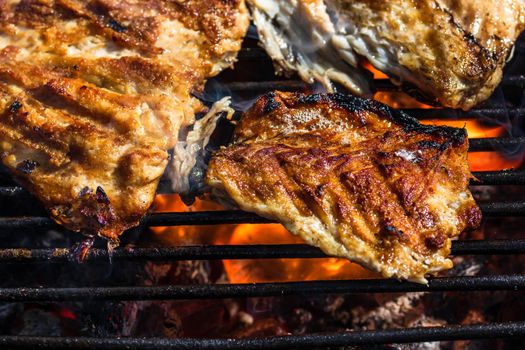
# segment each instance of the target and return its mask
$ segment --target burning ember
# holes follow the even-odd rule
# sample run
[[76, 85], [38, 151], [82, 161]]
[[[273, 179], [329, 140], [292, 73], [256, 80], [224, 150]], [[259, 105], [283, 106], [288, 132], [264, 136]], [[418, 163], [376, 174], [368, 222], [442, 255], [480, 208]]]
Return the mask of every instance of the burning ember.
[[[232, 227], [227, 225], [218, 226], [218, 224], [213, 226], [183, 226], [161, 227], [152, 227], [151, 229], [155, 234], [156, 238], [162, 243], [167, 246], [186, 245], [213, 244], [218, 244], [228, 239], [231, 233]], [[179, 196], [174, 194], [162, 194], [156, 196], [154, 204], [154, 210], [158, 212], [171, 212], [206, 211], [221, 210], [225, 209], [221, 205], [211, 201], [198, 199], [190, 207], [186, 206]]]

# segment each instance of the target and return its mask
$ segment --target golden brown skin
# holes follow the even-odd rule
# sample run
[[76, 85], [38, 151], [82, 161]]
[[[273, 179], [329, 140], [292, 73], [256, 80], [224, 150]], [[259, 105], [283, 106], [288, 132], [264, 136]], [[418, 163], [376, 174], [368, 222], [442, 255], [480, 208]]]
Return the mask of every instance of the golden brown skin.
[[399, 0], [248, 0], [261, 40], [267, 51], [277, 65], [286, 71], [296, 71], [306, 82], [320, 81], [329, 92], [335, 90], [330, 82], [338, 82], [359, 96], [370, 96], [371, 92], [361, 66], [363, 56], [378, 69], [389, 75], [395, 83], [409, 82], [417, 86], [425, 95], [425, 100], [436, 101], [447, 107], [469, 109], [487, 99], [493, 92], [501, 80], [503, 68], [510, 55], [516, 38], [525, 28], [525, 0]]
[[0, 158], [18, 180], [42, 201], [55, 220], [70, 229], [103, 236], [115, 240], [122, 231], [137, 224], [152, 203], [158, 182], [168, 162], [168, 150], [177, 142], [180, 129], [194, 122], [194, 113], [202, 108], [200, 102], [191, 96], [192, 90], [201, 88], [207, 78], [233, 63], [249, 23], [249, 18], [243, 1], [195, 0], [180, 2], [156, 0], [138, 1], [95, 0], [91, 1], [63, 0], [0, 0]]
[[279, 221], [310, 244], [320, 247], [327, 254], [346, 257], [386, 276], [425, 282], [425, 276], [452, 267], [452, 262], [446, 257], [450, 254], [451, 239], [466, 229], [478, 227], [481, 217], [480, 211], [467, 187], [471, 176], [467, 162], [468, 139], [464, 129], [421, 125], [417, 120], [374, 101], [339, 94], [329, 95], [310, 95], [276, 92], [262, 97], [243, 117], [235, 132], [234, 143], [216, 153], [210, 162], [206, 180], [218, 196], [227, 195], [242, 209]]
[[[358, 54], [364, 55], [377, 68], [392, 76], [414, 83], [429, 97], [437, 100], [444, 106], [468, 110], [489, 97], [501, 81], [503, 68], [517, 37], [525, 27], [525, 2], [521, 0], [416, 0], [392, 0], [388, 1], [352, 0], [326, 0], [338, 4], [341, 16], [340, 20], [358, 28], [355, 34], [349, 34], [347, 38]], [[362, 38], [362, 45], [355, 41]]]

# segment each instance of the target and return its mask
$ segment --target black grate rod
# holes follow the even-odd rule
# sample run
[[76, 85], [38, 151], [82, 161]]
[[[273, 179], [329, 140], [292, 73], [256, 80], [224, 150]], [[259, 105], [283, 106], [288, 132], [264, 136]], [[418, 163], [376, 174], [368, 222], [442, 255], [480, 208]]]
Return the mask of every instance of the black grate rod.
[[403, 111], [415, 118], [423, 120], [428, 119], [446, 120], [448, 119], [452, 120], [465, 119], [481, 119], [486, 118], [487, 123], [492, 120], [494, 122], [499, 120], [500, 124], [504, 121], [509, 120], [506, 118], [516, 118], [525, 116], [525, 108], [521, 107], [516, 108], [490, 108], [472, 109], [468, 111], [449, 109], [441, 109], [437, 108], [429, 109], [403, 109]]
[[[525, 170], [501, 170], [499, 171], [489, 171], [473, 172], [472, 174], [477, 179], [473, 179], [470, 184], [471, 186], [488, 185], [525, 185]], [[30, 194], [23, 188], [19, 186], [0, 186], [0, 197], [9, 198], [26, 199], [30, 197]], [[169, 183], [169, 180], [165, 179], [160, 179], [164, 184]], [[162, 191], [158, 193], [174, 193], [169, 191], [163, 192]], [[168, 184], [163, 187], [170, 187]]]
[[472, 175], [476, 178], [470, 182], [471, 187], [473, 185], [525, 185], [525, 170], [500, 170], [498, 171], [482, 171], [472, 172]]
[[226, 82], [222, 83], [228, 91], [239, 92], [244, 92], [248, 91], [265, 93], [266, 92], [276, 90], [293, 92], [294, 91], [303, 91], [308, 89], [309, 85], [301, 81], [297, 80], [273, 80], [271, 81], [262, 81], [230, 82]]
[[151, 349], [164, 350], [186, 349], [223, 350], [250, 350], [273, 349], [342, 347], [356, 345], [408, 343], [476, 339], [491, 339], [521, 337], [525, 336], [525, 322], [507, 322], [500, 323], [469, 325], [453, 325], [438, 327], [419, 327], [400, 329], [374, 330], [363, 330], [302, 335], [292, 335], [245, 339], [208, 339], [186, 338], [173, 339], [161, 338], [123, 338], [51, 337], [17, 336], [0, 336], [0, 347], [16, 349], [68, 349], [73, 350], [82, 349], [117, 350], [147, 350]]
[[[142, 225], [151, 227], [168, 226], [179, 226], [196, 225], [194, 226], [225, 224], [255, 224], [276, 223], [277, 221], [264, 218], [252, 213], [236, 210], [228, 211], [207, 211], [185, 212], [154, 213], [142, 219]], [[48, 217], [0, 217], [0, 230], [5, 229], [53, 228], [61, 227]], [[478, 203], [484, 216], [489, 217], [525, 216], [525, 202], [497, 202], [493, 203]]]
[[522, 148], [525, 143], [525, 137], [521, 136], [519, 137], [508, 137], [486, 138], [475, 138], [469, 139], [469, 152], [475, 152], [494, 151], [512, 154], [518, 152]]
[[494, 291], [498, 290], [519, 291], [525, 290], [525, 276], [519, 275], [495, 275], [493, 276], [455, 277], [444, 277], [430, 279], [427, 285], [418, 283], [404, 282], [392, 279], [335, 280], [322, 280], [299, 282], [232, 284], [150, 286], [138, 287], [84, 287], [62, 288], [0, 288], [0, 302], [54, 302], [102, 300], [110, 301], [121, 300], [174, 300], [260, 297], [299, 295], [303, 296], [331, 294], [378, 293], [457, 291]]
[[[430, 119], [447, 120], [470, 119], [481, 119], [485, 118], [487, 122], [491, 121], [507, 121], [507, 118], [519, 118], [525, 116], [525, 107], [519, 107], [507, 108], [503, 107], [497, 107], [493, 108], [478, 108], [467, 111], [445, 108], [431, 108], [427, 109], [421, 108], [405, 108], [401, 110], [414, 117], [421, 120]], [[261, 94], [270, 91], [276, 90], [292, 92], [297, 91], [307, 92], [312, 86], [298, 80], [274, 80], [272, 81], [220, 82], [228, 91], [237, 92], [249, 92]], [[392, 84], [387, 80], [374, 80], [378, 85], [380, 91], [401, 91], [401, 89]], [[509, 83], [522, 84], [525, 80], [523, 76], [510, 77], [507, 81]]]
[[[113, 262], [126, 261], [167, 261], [190, 260], [217, 260], [240, 259], [271, 259], [294, 258], [328, 258], [320, 249], [310, 246], [301, 244], [274, 244], [270, 245], [219, 245], [164, 247], [134, 248], [118, 248], [109, 253], [107, 249], [91, 248], [85, 258], [84, 262], [106, 262], [111, 258]], [[525, 254], [525, 240], [476, 240], [474, 241], [454, 241], [452, 245], [452, 255], [494, 255]], [[13, 249], [0, 249], [0, 263], [38, 263], [42, 262], [61, 263], [76, 261], [76, 257], [70, 249], [64, 248], [30, 249], [15, 248]]]
[[[516, 75], [512, 75], [503, 77], [502, 81], [500, 82], [500, 86], [510, 87], [525, 88], [525, 76], [520, 74]], [[374, 87], [377, 91], [386, 91], [384, 92], [393, 91], [402, 91], [402, 88], [398, 85], [394, 84], [388, 79], [383, 78], [381, 79], [374, 79], [373, 83]], [[261, 55], [266, 54], [263, 52], [258, 54]]]

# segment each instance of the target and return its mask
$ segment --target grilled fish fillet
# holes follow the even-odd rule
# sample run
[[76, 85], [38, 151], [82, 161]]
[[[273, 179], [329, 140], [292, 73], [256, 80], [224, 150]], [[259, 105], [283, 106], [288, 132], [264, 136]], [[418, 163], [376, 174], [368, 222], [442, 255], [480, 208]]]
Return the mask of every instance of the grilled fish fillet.
[[122, 231], [137, 224], [152, 203], [158, 182], [168, 162], [168, 150], [177, 144], [180, 130], [194, 123], [194, 113], [202, 109], [201, 103], [190, 95], [192, 90], [201, 88], [206, 79], [233, 63], [249, 24], [249, 16], [243, 0], [222, 1], [102, 0], [83, 1], [71, 0], [0, 0], [0, 158], [16, 179], [40, 199], [56, 221], [72, 230], [101, 235], [115, 240]]
[[[355, 93], [366, 97], [370, 89], [365, 77], [355, 73], [364, 57], [374, 66], [389, 75], [396, 84], [409, 82], [417, 86], [428, 99], [435, 100], [447, 107], [469, 109], [488, 98], [500, 82], [504, 65], [511, 53], [514, 42], [525, 26], [525, 2], [521, 0], [452, 1], [448, 0], [416, 1], [409, 0], [377, 1], [357, 0], [249, 0], [262, 41], [271, 57], [284, 69], [298, 71], [305, 80], [317, 79], [332, 91], [331, 81], [340, 82]], [[330, 60], [317, 58], [320, 52]], [[314, 42], [313, 48], [302, 42]], [[342, 66], [342, 61], [347, 63], [346, 67]]]
[[481, 217], [480, 211], [467, 187], [471, 176], [467, 162], [468, 139], [464, 129], [423, 125], [401, 112], [392, 110], [377, 102], [339, 94], [310, 95], [276, 92], [262, 97], [243, 117], [235, 131], [233, 144], [217, 152], [210, 162], [206, 180], [219, 198], [231, 198], [240, 208], [280, 222], [290, 231], [330, 255], [345, 257], [385, 276], [425, 282], [425, 276], [453, 267], [448, 257], [452, 239], [466, 229], [478, 227]]

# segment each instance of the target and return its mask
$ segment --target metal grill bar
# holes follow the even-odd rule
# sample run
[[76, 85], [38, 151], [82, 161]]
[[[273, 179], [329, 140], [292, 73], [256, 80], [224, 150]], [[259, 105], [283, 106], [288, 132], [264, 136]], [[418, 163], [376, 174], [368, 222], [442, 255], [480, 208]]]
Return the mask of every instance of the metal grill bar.
[[471, 185], [525, 185], [525, 170], [502, 170], [500, 171], [493, 171], [473, 172], [472, 175], [479, 181], [471, 181]]
[[[444, 108], [421, 109], [423, 108], [403, 109], [403, 111], [418, 119], [454, 119], [452, 120], [478, 118], [482, 117], [488, 119], [499, 120], [503, 118], [516, 118], [525, 116], [525, 108], [521, 107], [513, 108], [498, 107], [496, 108], [480, 108], [467, 111]], [[309, 85], [301, 81], [293, 80], [275, 80], [277, 81], [243, 82], [228, 82], [222, 83], [228, 91], [237, 93], [250, 91], [262, 93], [275, 90], [294, 92], [295, 91], [306, 91]], [[380, 81], [378, 91], [400, 91], [400, 88], [392, 84], [388, 80]], [[517, 84], [524, 84], [525, 80], [524, 76], [518, 76], [511, 80]]]
[[101, 350], [143, 350], [156, 349], [160, 350], [189, 349], [245, 350], [252, 349], [320, 348], [370, 344], [407, 343], [434, 341], [447, 341], [469, 339], [487, 339], [508, 338], [525, 336], [525, 322], [498, 323], [460, 326], [455, 325], [440, 327], [419, 327], [403, 329], [397, 329], [366, 331], [357, 331], [300, 335], [245, 339], [202, 339], [186, 338], [176, 339], [154, 338], [73, 338], [14, 336], [0, 336], [0, 346], [4, 348], [23, 349], [91, 349], [95, 348]]
[[[142, 222], [143, 225], [152, 227], [167, 226], [177, 226], [196, 225], [194, 226], [225, 224], [243, 224], [247, 223], [251, 224], [276, 223], [277, 221], [264, 218], [252, 213], [245, 212], [237, 210], [229, 211], [214, 211], [182, 212], [154, 213], [146, 217]], [[525, 202], [512, 202], [508, 203], [500, 202], [494, 203], [478, 203], [484, 216], [496, 217], [525, 216]], [[4, 217], [0, 219], [0, 229], [45, 228], [59, 227], [52, 219], [46, 217]]]
[[[503, 170], [501, 171], [494, 171], [472, 172], [473, 176], [480, 181], [472, 180], [470, 186], [483, 185], [525, 185], [525, 170]], [[31, 196], [26, 190], [19, 186], [7, 186], [5, 187], [0, 187], [0, 197], [5, 197], [14, 198]], [[163, 181], [169, 181], [168, 179]]]
[[259, 81], [255, 82], [251, 81], [245, 82], [227, 82], [223, 83], [227, 89], [233, 92], [237, 92], [256, 91], [266, 92], [275, 90], [288, 91], [301, 91], [306, 89], [309, 85], [301, 81], [295, 80], [274, 80], [272, 81]]
[[470, 144], [469, 152], [493, 151], [497, 151], [508, 150], [511, 148], [518, 150], [525, 142], [525, 137], [510, 137], [508, 138], [474, 138], [469, 140], [469, 146]]
[[[520, 74], [519, 75], [507, 76], [502, 79], [500, 86], [505, 86], [522, 88], [525, 87], [525, 76]], [[374, 87], [379, 91], [401, 91], [400, 87], [394, 84], [388, 79], [374, 79]]]
[[513, 76], [503, 77], [501, 84], [504, 86], [515, 86], [520, 88], [524, 88], [525, 86], [525, 75], [517, 75]]
[[232, 298], [257, 297], [297, 295], [303, 296], [325, 294], [382, 293], [416, 292], [459, 291], [486, 291], [503, 290], [518, 291], [525, 290], [525, 276], [519, 275], [496, 275], [492, 276], [452, 277], [432, 278], [427, 285], [408, 282], [402, 282], [392, 279], [336, 280], [338, 281], [324, 280], [297, 282], [240, 284], [182, 285], [135, 287], [85, 287], [63, 288], [0, 288], [0, 302], [52, 302], [102, 300], [171, 300]]
[[[119, 248], [109, 253], [107, 249], [91, 248], [85, 258], [84, 262], [107, 262], [110, 258], [114, 261], [166, 261], [189, 260], [216, 260], [239, 259], [264, 259], [287, 258], [323, 258], [328, 257], [319, 249], [311, 246], [299, 244], [278, 244], [274, 245], [227, 245], [193, 246], [134, 248]], [[478, 241], [454, 241], [452, 247], [452, 255], [488, 255], [525, 254], [525, 240], [480, 240]], [[16, 249], [0, 249], [0, 263], [33, 263], [46, 262], [59, 263], [77, 261], [69, 248], [32, 249]]]
[[[472, 180], [470, 184], [471, 186], [482, 185], [525, 185], [525, 170], [503, 170], [501, 171], [494, 171], [472, 172], [473, 176], [479, 181]], [[19, 186], [7, 186], [3, 187], [0, 187], [0, 197], [18, 198], [30, 196], [30, 194], [23, 188]], [[168, 179], [163, 181], [169, 181]]]
[[408, 114], [418, 119], [454, 119], [452, 120], [478, 118], [482, 117], [496, 121], [505, 118], [516, 118], [525, 116], [525, 108], [497, 108], [473, 109], [466, 112], [461, 110], [447, 109], [402, 109]]
[[[291, 91], [299, 91], [307, 89], [310, 85], [300, 80], [272, 80], [270, 81], [246, 81], [220, 82], [228, 90], [235, 92], [244, 92], [248, 91], [261, 92], [266, 92], [274, 90]], [[387, 92], [392, 91], [403, 91], [400, 87], [394, 84], [389, 79], [374, 79], [374, 86], [377, 91], [383, 91]], [[510, 86], [523, 88], [525, 85], [525, 76], [521, 75], [505, 77], [501, 82], [501, 86]], [[258, 53], [246, 51], [246, 55], [254, 57]], [[478, 109], [488, 111], [488, 113], [496, 115], [496, 113], [491, 113], [492, 109]], [[447, 110], [454, 111], [450, 109], [436, 109], [439, 111]], [[475, 108], [474, 110], [471, 111], [477, 111]], [[463, 114], [468, 115], [468, 113]]]

